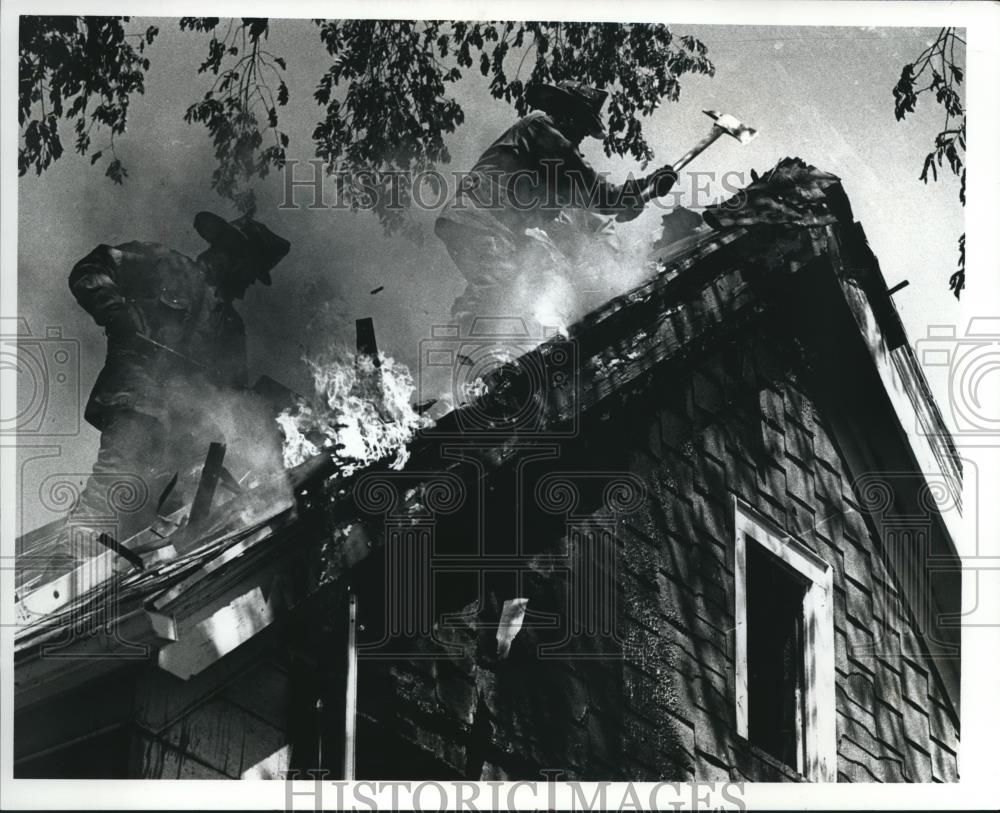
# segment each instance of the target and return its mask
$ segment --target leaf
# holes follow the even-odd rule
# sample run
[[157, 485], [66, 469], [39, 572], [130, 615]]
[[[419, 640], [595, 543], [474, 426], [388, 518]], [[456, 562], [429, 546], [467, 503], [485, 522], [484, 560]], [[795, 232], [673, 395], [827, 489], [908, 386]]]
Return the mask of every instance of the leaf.
[[[965, 133], [966, 128], [964, 103], [958, 90], [964, 79], [964, 69], [955, 63], [957, 43], [961, 45], [964, 55], [964, 43], [953, 28], [941, 28], [932, 46], [924, 50], [915, 63], [905, 65], [893, 90], [896, 120], [902, 120], [907, 113], [914, 111], [918, 96], [929, 92], [944, 114], [944, 126], [934, 139], [934, 150], [925, 157], [919, 179], [926, 184], [932, 178], [938, 180], [937, 168], [947, 162], [951, 173], [959, 177], [959, 201], [964, 206], [966, 202]], [[960, 239], [959, 269], [950, 276], [949, 285], [957, 299], [965, 286], [964, 235]], [[929, 68], [931, 77], [926, 87], [915, 89], [915, 83]], [[957, 127], [948, 126], [955, 120], [961, 120]]]
[[931, 153], [926, 156], [924, 163], [922, 172], [919, 179], [926, 183], [928, 180], [928, 173], [933, 172], [934, 179], [937, 180], [937, 171], [935, 161], [935, 153]]
[[[144, 92], [144, 77], [151, 63], [143, 54], [145, 47], [153, 43], [160, 30], [155, 26], [149, 26], [139, 33], [126, 35], [125, 26], [129, 17], [25, 17], [20, 20], [19, 47], [21, 66], [18, 107], [23, 147], [18, 152], [19, 172], [32, 166], [39, 175], [64, 153], [60, 131], [61, 124], [69, 124], [75, 135], [75, 150], [82, 155], [90, 149], [90, 129], [106, 129], [111, 138], [125, 131], [131, 94]], [[119, 180], [126, 175], [119, 162], [113, 174]], [[42, 89], [44, 85], [46, 109], [43, 122]], [[87, 117], [91, 100], [99, 102]]]
[[111, 161], [106, 170], [105, 175], [115, 183], [121, 185], [128, 174], [126, 169], [119, 159], [116, 158]]
[[[689, 52], [661, 25], [524, 22], [451, 22], [449, 34], [441, 33], [441, 23], [365, 20], [318, 24], [322, 41], [336, 58], [313, 95], [326, 109], [314, 132], [316, 154], [336, 168], [351, 171], [416, 167], [432, 169], [437, 162], [449, 159], [443, 136], [461, 126], [466, 116], [459, 102], [447, 96], [446, 84], [463, 78], [462, 68], [477, 66], [491, 96], [509, 102], [520, 116], [527, 112], [526, 86], [572, 77], [596, 86], [620, 88], [618, 110], [609, 115], [605, 149], [609, 154], [632, 155], [647, 162], [653, 151], [644, 136], [641, 118], [657, 109], [663, 99], [678, 98], [681, 73], [714, 73], [705, 46], [689, 36]], [[387, 229], [407, 229], [400, 213], [375, 207], [376, 213]], [[391, 41], [398, 46], [384, 50], [378, 44]], [[526, 59], [510, 60], [521, 48]]]
[[[545, 22], [366, 20], [319, 20], [314, 22], [331, 61], [312, 95], [323, 108], [313, 132], [316, 155], [348, 170], [417, 168], [428, 171], [449, 158], [444, 138], [463, 125], [466, 113], [447, 88], [478, 66], [490, 96], [507, 101], [518, 114], [527, 113], [526, 86], [570, 77], [615, 91], [619, 99], [603, 146], [607, 152], [647, 160], [653, 153], [643, 133], [643, 118], [680, 93], [680, 78], [687, 73], [714, 74], [705, 45], [692, 36], [676, 37], [664, 25]], [[20, 22], [22, 55], [38, 68], [36, 80], [20, 83], [18, 112], [23, 142], [18, 154], [19, 172], [33, 166], [39, 172], [61, 153], [58, 127], [68, 117], [81, 124], [88, 109], [87, 125], [118, 134], [125, 132], [130, 95], [142, 91], [150, 64], [125, 35], [126, 18], [96, 17], [87, 18], [23, 17]], [[249, 183], [283, 160], [288, 136], [277, 132], [277, 109], [289, 103], [288, 85], [278, 77], [276, 87], [268, 87], [263, 78], [287, 69], [285, 59], [242, 44], [262, 41], [269, 35], [269, 18], [240, 18], [232, 35], [217, 17], [181, 17], [178, 28], [205, 36], [204, 56], [194, 69], [217, 77], [216, 85], [183, 112], [184, 121], [204, 127], [217, 157], [211, 180], [214, 190], [242, 206], [254, 205]], [[375, 212], [387, 229], [410, 230], [402, 213], [376, 207]], [[41, 81], [56, 95], [50, 111], [58, 117], [50, 122], [39, 121]], [[105, 172], [115, 183], [128, 176], [120, 162], [112, 161]], [[139, 37], [142, 46], [152, 44], [159, 31], [152, 25]], [[241, 78], [252, 59], [257, 61], [249, 86]], [[101, 49], [85, 48], [87, 41], [103, 43]], [[89, 148], [77, 131], [77, 147]], [[274, 128], [265, 141], [261, 131]], [[79, 106], [77, 98], [94, 100]]]
[[958, 240], [959, 254], [958, 269], [949, 277], [949, 288], [954, 294], [956, 299], [960, 299], [960, 295], [966, 284], [965, 267], [965, 234], [963, 233]]
[[252, 42], [257, 42], [261, 36], [266, 36], [268, 29], [268, 18], [242, 18], [243, 23], [248, 27], [248, 33]]

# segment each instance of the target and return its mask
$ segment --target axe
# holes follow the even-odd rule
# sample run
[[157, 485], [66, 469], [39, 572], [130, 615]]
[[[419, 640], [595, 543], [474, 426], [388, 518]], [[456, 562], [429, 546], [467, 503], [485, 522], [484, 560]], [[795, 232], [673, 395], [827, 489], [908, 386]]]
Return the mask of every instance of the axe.
[[[758, 131], [743, 124], [733, 115], [712, 110], [703, 110], [705, 114], [714, 120], [711, 132], [702, 139], [676, 162], [672, 166], [675, 173], [685, 166], [723, 135], [729, 135], [736, 139], [742, 144], [747, 144], [755, 138]], [[645, 203], [656, 197], [655, 190], [651, 188], [644, 191], [641, 202]]]

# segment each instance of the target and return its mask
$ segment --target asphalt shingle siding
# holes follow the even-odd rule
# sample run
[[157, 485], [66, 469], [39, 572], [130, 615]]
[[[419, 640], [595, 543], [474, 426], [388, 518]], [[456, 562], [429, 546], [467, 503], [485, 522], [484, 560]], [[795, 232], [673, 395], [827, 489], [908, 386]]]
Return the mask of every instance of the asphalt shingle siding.
[[[791, 353], [781, 353], [772, 337], [736, 343], [682, 374], [653, 376], [639, 396], [606, 413], [603, 430], [620, 448], [606, 459], [609, 472], [625, 470], [642, 479], [648, 499], [613, 528], [616, 629], [610, 639], [573, 639], [562, 657], [538, 655], [546, 633], [526, 625], [506, 662], [493, 657], [496, 607], [477, 616], [468, 605], [466, 629], [449, 633], [465, 650], [436, 661], [362, 662], [362, 706], [372, 724], [430, 752], [453, 772], [472, 778], [530, 778], [547, 769], [586, 779], [783, 781], [798, 777], [736, 736], [734, 715], [733, 498], [734, 494], [794, 534], [834, 568], [838, 781], [956, 781], [958, 733], [947, 712], [940, 686], [920, 655], [918, 637], [898, 606], [897, 594], [863, 518], [847, 470]], [[524, 592], [535, 612], [567, 613], [572, 589], [540, 553]], [[569, 553], [579, 576], [582, 555], [570, 536], [550, 541], [555, 558]], [[364, 676], [381, 677], [378, 690]], [[598, 441], [590, 452], [607, 453]], [[595, 528], [605, 514], [593, 514]]]

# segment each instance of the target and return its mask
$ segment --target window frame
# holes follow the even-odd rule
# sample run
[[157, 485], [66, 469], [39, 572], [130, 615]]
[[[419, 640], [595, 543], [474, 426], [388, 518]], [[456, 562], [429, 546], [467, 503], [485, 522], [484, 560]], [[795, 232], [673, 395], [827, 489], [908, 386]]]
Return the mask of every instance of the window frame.
[[749, 742], [748, 670], [747, 649], [747, 573], [746, 554], [748, 539], [778, 559], [802, 578], [805, 588], [802, 605], [803, 615], [803, 716], [800, 749], [803, 762], [802, 766], [790, 766], [810, 781], [835, 783], [837, 761], [833, 568], [803, 543], [738, 498], [734, 497], [735, 529], [734, 571], [735, 575], [735, 707], [737, 734]]

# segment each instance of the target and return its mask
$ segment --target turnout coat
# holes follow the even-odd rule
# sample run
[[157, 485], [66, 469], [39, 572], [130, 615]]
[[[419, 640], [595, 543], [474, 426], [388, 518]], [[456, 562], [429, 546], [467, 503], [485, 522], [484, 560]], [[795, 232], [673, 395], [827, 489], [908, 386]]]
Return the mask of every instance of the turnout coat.
[[[194, 406], [207, 386], [244, 387], [247, 383], [245, 324], [231, 303], [218, 297], [209, 280], [205, 264], [156, 243], [130, 242], [116, 246], [99, 245], [73, 267], [68, 284], [78, 302], [108, 334], [107, 358], [88, 400], [83, 417], [95, 427], [102, 430], [117, 410], [131, 410], [164, 422], [173, 412]], [[190, 360], [160, 349], [131, 332], [115, 329], [125, 320], [138, 332]]]

